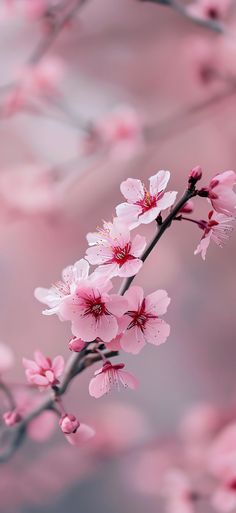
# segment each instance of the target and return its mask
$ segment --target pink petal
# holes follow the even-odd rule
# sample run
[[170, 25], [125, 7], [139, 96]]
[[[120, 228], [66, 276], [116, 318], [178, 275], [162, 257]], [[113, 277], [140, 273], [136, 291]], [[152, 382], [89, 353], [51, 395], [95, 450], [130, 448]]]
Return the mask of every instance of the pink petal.
[[36, 385], [39, 386], [48, 386], [49, 384], [48, 379], [45, 377], [38, 374], [34, 374], [36, 375], [31, 376], [31, 382]]
[[77, 315], [79, 316], [73, 320], [72, 323], [72, 332], [76, 337], [81, 338], [86, 342], [90, 342], [92, 341], [99, 336], [97, 333], [97, 326], [96, 319], [91, 314], [85, 317]]
[[109, 312], [118, 317], [122, 317], [127, 310], [128, 308], [128, 302], [126, 298], [121, 296], [117, 294], [110, 294], [109, 298], [107, 302], [107, 307], [109, 311]]
[[161, 319], [150, 319], [146, 324], [144, 330], [144, 334], [146, 341], [155, 345], [159, 345], [164, 343], [168, 337], [170, 333], [170, 327], [166, 322]]
[[88, 262], [84, 259], [81, 259], [75, 263], [73, 267], [73, 272], [74, 278], [76, 281], [85, 280], [88, 278], [89, 272], [89, 266]]
[[[142, 209], [140, 206], [132, 204], [126, 203], [121, 203], [123, 204], [119, 204], [116, 208], [116, 213], [119, 219], [121, 219], [121, 220], [129, 225], [130, 224], [132, 225], [133, 223], [137, 225], [139, 224], [138, 217], [140, 213], [141, 215]], [[134, 222], [137, 220], [137, 223]]]
[[159, 200], [158, 199], [157, 206], [159, 207], [159, 211], [165, 210], [173, 205], [176, 199], [177, 193], [176, 191], [172, 191], [170, 192], [166, 192], [163, 197]]
[[141, 268], [143, 264], [142, 260], [138, 259], [139, 258], [136, 258], [129, 260], [126, 262], [120, 267], [118, 267], [118, 270], [117, 275], [121, 277], [129, 277], [133, 276], [137, 274]]
[[208, 247], [210, 243], [212, 232], [211, 230], [206, 236], [202, 238], [199, 244], [194, 252], [194, 255], [201, 254], [203, 260], [205, 260], [206, 256], [206, 254]]
[[49, 365], [49, 362], [47, 358], [39, 351], [35, 351], [34, 354], [35, 360], [39, 367], [40, 367], [44, 369], [48, 369]]
[[127, 299], [129, 304], [128, 310], [134, 311], [138, 311], [138, 310], [142, 303], [144, 296], [144, 292], [142, 288], [143, 287], [136, 286], [132, 286], [126, 291], [124, 295], [125, 299]]
[[108, 342], [115, 338], [118, 332], [118, 326], [117, 321], [114, 316], [108, 315], [102, 315], [99, 319], [97, 323], [96, 331], [96, 335], [94, 338], [98, 337], [105, 342]]
[[131, 249], [130, 253], [134, 256], [136, 257], [140, 257], [142, 254], [146, 246], [146, 241], [145, 237], [141, 236], [138, 233], [134, 238], [131, 244]]
[[110, 391], [111, 387], [111, 385], [109, 381], [109, 379], [107, 379], [106, 373], [101, 373], [96, 376], [92, 378], [89, 384], [89, 393], [92, 397], [97, 398], [99, 398]]
[[59, 355], [55, 357], [52, 363], [52, 368], [54, 372], [56, 378], [58, 379], [62, 374], [64, 370], [64, 358], [61, 356]]
[[170, 177], [170, 172], [168, 171], [161, 170], [156, 173], [156, 174], [149, 178], [150, 184], [150, 194], [154, 196], [165, 189], [169, 181]]
[[131, 389], [134, 390], [138, 388], [139, 383], [136, 377], [127, 371], [119, 370], [118, 371], [119, 378], [123, 386]]
[[23, 357], [22, 361], [25, 368], [32, 371], [37, 372], [40, 370], [38, 365], [37, 365], [35, 361], [24, 358]]
[[134, 354], [138, 354], [141, 350], [146, 344], [143, 333], [142, 332], [137, 326], [126, 331], [122, 336], [120, 342], [121, 347], [125, 352]]
[[139, 219], [140, 223], [144, 224], [148, 224], [156, 219], [160, 212], [159, 204], [158, 202], [158, 206], [151, 208], [139, 216]]
[[166, 291], [160, 289], [148, 295], [145, 300], [145, 308], [146, 312], [151, 313], [158, 316], [165, 314], [170, 303], [170, 299]]
[[144, 197], [144, 190], [143, 185], [141, 181], [137, 179], [128, 178], [126, 181], [122, 182], [120, 187], [121, 191], [121, 192], [127, 200], [131, 203], [135, 203], [140, 200]]
[[112, 249], [103, 245], [97, 245], [93, 247], [89, 247], [86, 251], [86, 257], [89, 263], [93, 265], [102, 264], [108, 261], [112, 258], [113, 254]]

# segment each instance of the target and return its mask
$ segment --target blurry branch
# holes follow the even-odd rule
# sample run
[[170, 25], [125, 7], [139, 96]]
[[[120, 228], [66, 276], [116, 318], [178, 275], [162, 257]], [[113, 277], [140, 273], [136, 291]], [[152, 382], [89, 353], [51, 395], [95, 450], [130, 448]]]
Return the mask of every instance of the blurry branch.
[[171, 8], [177, 12], [182, 16], [192, 22], [202, 27], [210, 30], [217, 33], [225, 33], [226, 29], [224, 25], [220, 22], [216, 20], [212, 19], [206, 19], [198, 17], [191, 13], [182, 3], [177, 0], [138, 0], [141, 2], [147, 2], [155, 4], [163, 5]]

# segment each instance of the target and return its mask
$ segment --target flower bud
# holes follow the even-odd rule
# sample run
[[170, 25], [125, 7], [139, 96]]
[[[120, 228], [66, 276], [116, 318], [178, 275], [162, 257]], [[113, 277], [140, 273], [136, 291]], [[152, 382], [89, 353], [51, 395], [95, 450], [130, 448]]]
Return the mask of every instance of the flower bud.
[[198, 196], [203, 197], [209, 197], [209, 189], [210, 188], [204, 187], [198, 191]]
[[86, 344], [82, 339], [74, 337], [69, 343], [69, 350], [73, 351], [74, 352], [79, 352], [83, 350], [86, 345]]
[[76, 432], [80, 425], [79, 421], [76, 418], [73, 414], [65, 414], [60, 418], [59, 425], [62, 431], [65, 435], [68, 435]]
[[21, 416], [17, 410], [12, 410], [7, 412], [6, 411], [3, 415], [3, 417], [5, 424], [9, 427], [13, 426], [22, 420]]
[[189, 184], [194, 185], [200, 180], [201, 180], [202, 176], [202, 170], [200, 166], [197, 166], [191, 170], [189, 177]]
[[181, 213], [185, 213], [189, 214], [193, 212], [194, 208], [194, 203], [192, 202], [194, 201], [188, 200], [181, 209], [180, 212]]

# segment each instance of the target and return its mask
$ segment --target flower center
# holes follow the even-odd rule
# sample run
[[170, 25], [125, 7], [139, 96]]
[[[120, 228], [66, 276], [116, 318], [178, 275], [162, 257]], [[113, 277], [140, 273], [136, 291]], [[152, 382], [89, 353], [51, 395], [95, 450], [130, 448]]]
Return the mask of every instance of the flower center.
[[145, 299], [144, 299], [141, 306], [138, 311], [129, 311], [126, 313], [130, 316], [132, 320], [129, 325], [127, 329], [130, 329], [136, 326], [142, 330], [143, 331], [145, 326], [149, 319], [154, 319], [158, 317], [145, 311]]
[[133, 259], [134, 257], [130, 254], [131, 244], [132, 243], [128, 243], [122, 248], [119, 246], [117, 246], [113, 247], [113, 257], [112, 261], [118, 264], [120, 267], [129, 260]]
[[106, 309], [105, 303], [101, 301], [101, 297], [97, 298], [91, 299], [86, 299], [86, 305], [87, 307], [84, 312], [84, 316], [93, 315], [96, 319], [103, 315], [108, 313]]
[[157, 195], [153, 196], [150, 193], [150, 192], [145, 189], [144, 190], [144, 197], [140, 200], [135, 203], [137, 205], [141, 207], [142, 209], [141, 215], [151, 209], [156, 207], [157, 206], [157, 202], [163, 195], [164, 194], [163, 191], [159, 192]]

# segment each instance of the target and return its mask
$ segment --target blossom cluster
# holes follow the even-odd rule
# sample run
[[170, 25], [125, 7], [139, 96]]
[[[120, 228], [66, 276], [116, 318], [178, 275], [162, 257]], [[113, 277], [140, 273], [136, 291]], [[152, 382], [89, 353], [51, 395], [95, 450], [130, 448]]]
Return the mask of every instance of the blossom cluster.
[[[166, 314], [170, 301], [167, 291], [159, 289], [145, 295], [143, 288], [132, 284], [133, 278], [137, 275], [150, 252], [164, 231], [175, 221], [190, 221], [199, 227], [203, 233], [195, 254], [201, 253], [204, 260], [211, 239], [221, 247], [231, 233], [236, 207], [236, 195], [233, 189], [236, 182], [236, 174], [232, 171], [226, 171], [215, 176], [207, 187], [195, 188], [202, 177], [202, 169], [198, 166], [190, 172], [186, 194], [175, 204], [177, 191], [166, 191], [171, 172], [162, 170], [149, 178], [149, 189], [144, 185], [141, 180], [130, 178], [121, 183], [121, 192], [126, 200], [115, 208], [116, 214], [111, 222], [103, 222], [103, 226], [93, 233], [87, 233], [88, 248], [83, 258], [63, 270], [61, 279], [49, 288], [38, 287], [35, 291], [35, 297], [47, 306], [42, 313], [48, 316], [56, 314], [60, 321], [70, 321], [72, 337], [69, 343], [69, 350], [75, 355], [84, 357], [89, 354], [96, 358], [92, 361], [102, 360], [103, 364], [94, 374], [89, 384], [89, 394], [95, 398], [99, 398], [115, 387], [125, 386], [133, 390], [138, 386], [137, 377], [125, 370], [123, 362], [112, 364], [107, 355], [115, 356], [120, 352], [136, 355], [140, 353], [147, 343], [157, 346], [166, 342], [170, 332], [170, 326], [162, 317]], [[93, 433], [92, 428], [83, 424], [72, 414], [68, 414], [64, 408], [61, 397], [64, 384], [68, 377], [68, 371], [64, 367], [64, 359], [60, 355], [52, 359], [44, 356], [40, 351], [35, 351], [34, 360], [23, 359], [27, 379], [30, 385], [37, 387], [40, 391], [50, 388], [55, 394], [56, 409], [60, 416], [59, 426], [70, 442], [76, 444], [91, 437]], [[193, 219], [185, 215], [193, 212], [194, 207], [191, 198], [198, 196], [204, 198], [204, 202], [212, 207], [206, 220]], [[152, 222], [157, 226], [157, 234], [148, 245], [145, 237], [137, 233], [133, 236], [133, 230]], [[22, 419], [17, 410], [6, 412], [4, 417], [6, 425], [13, 425]], [[120, 290], [113, 293], [113, 278], [124, 278]], [[75, 366], [73, 375], [69, 376], [69, 380], [79, 372]]]

